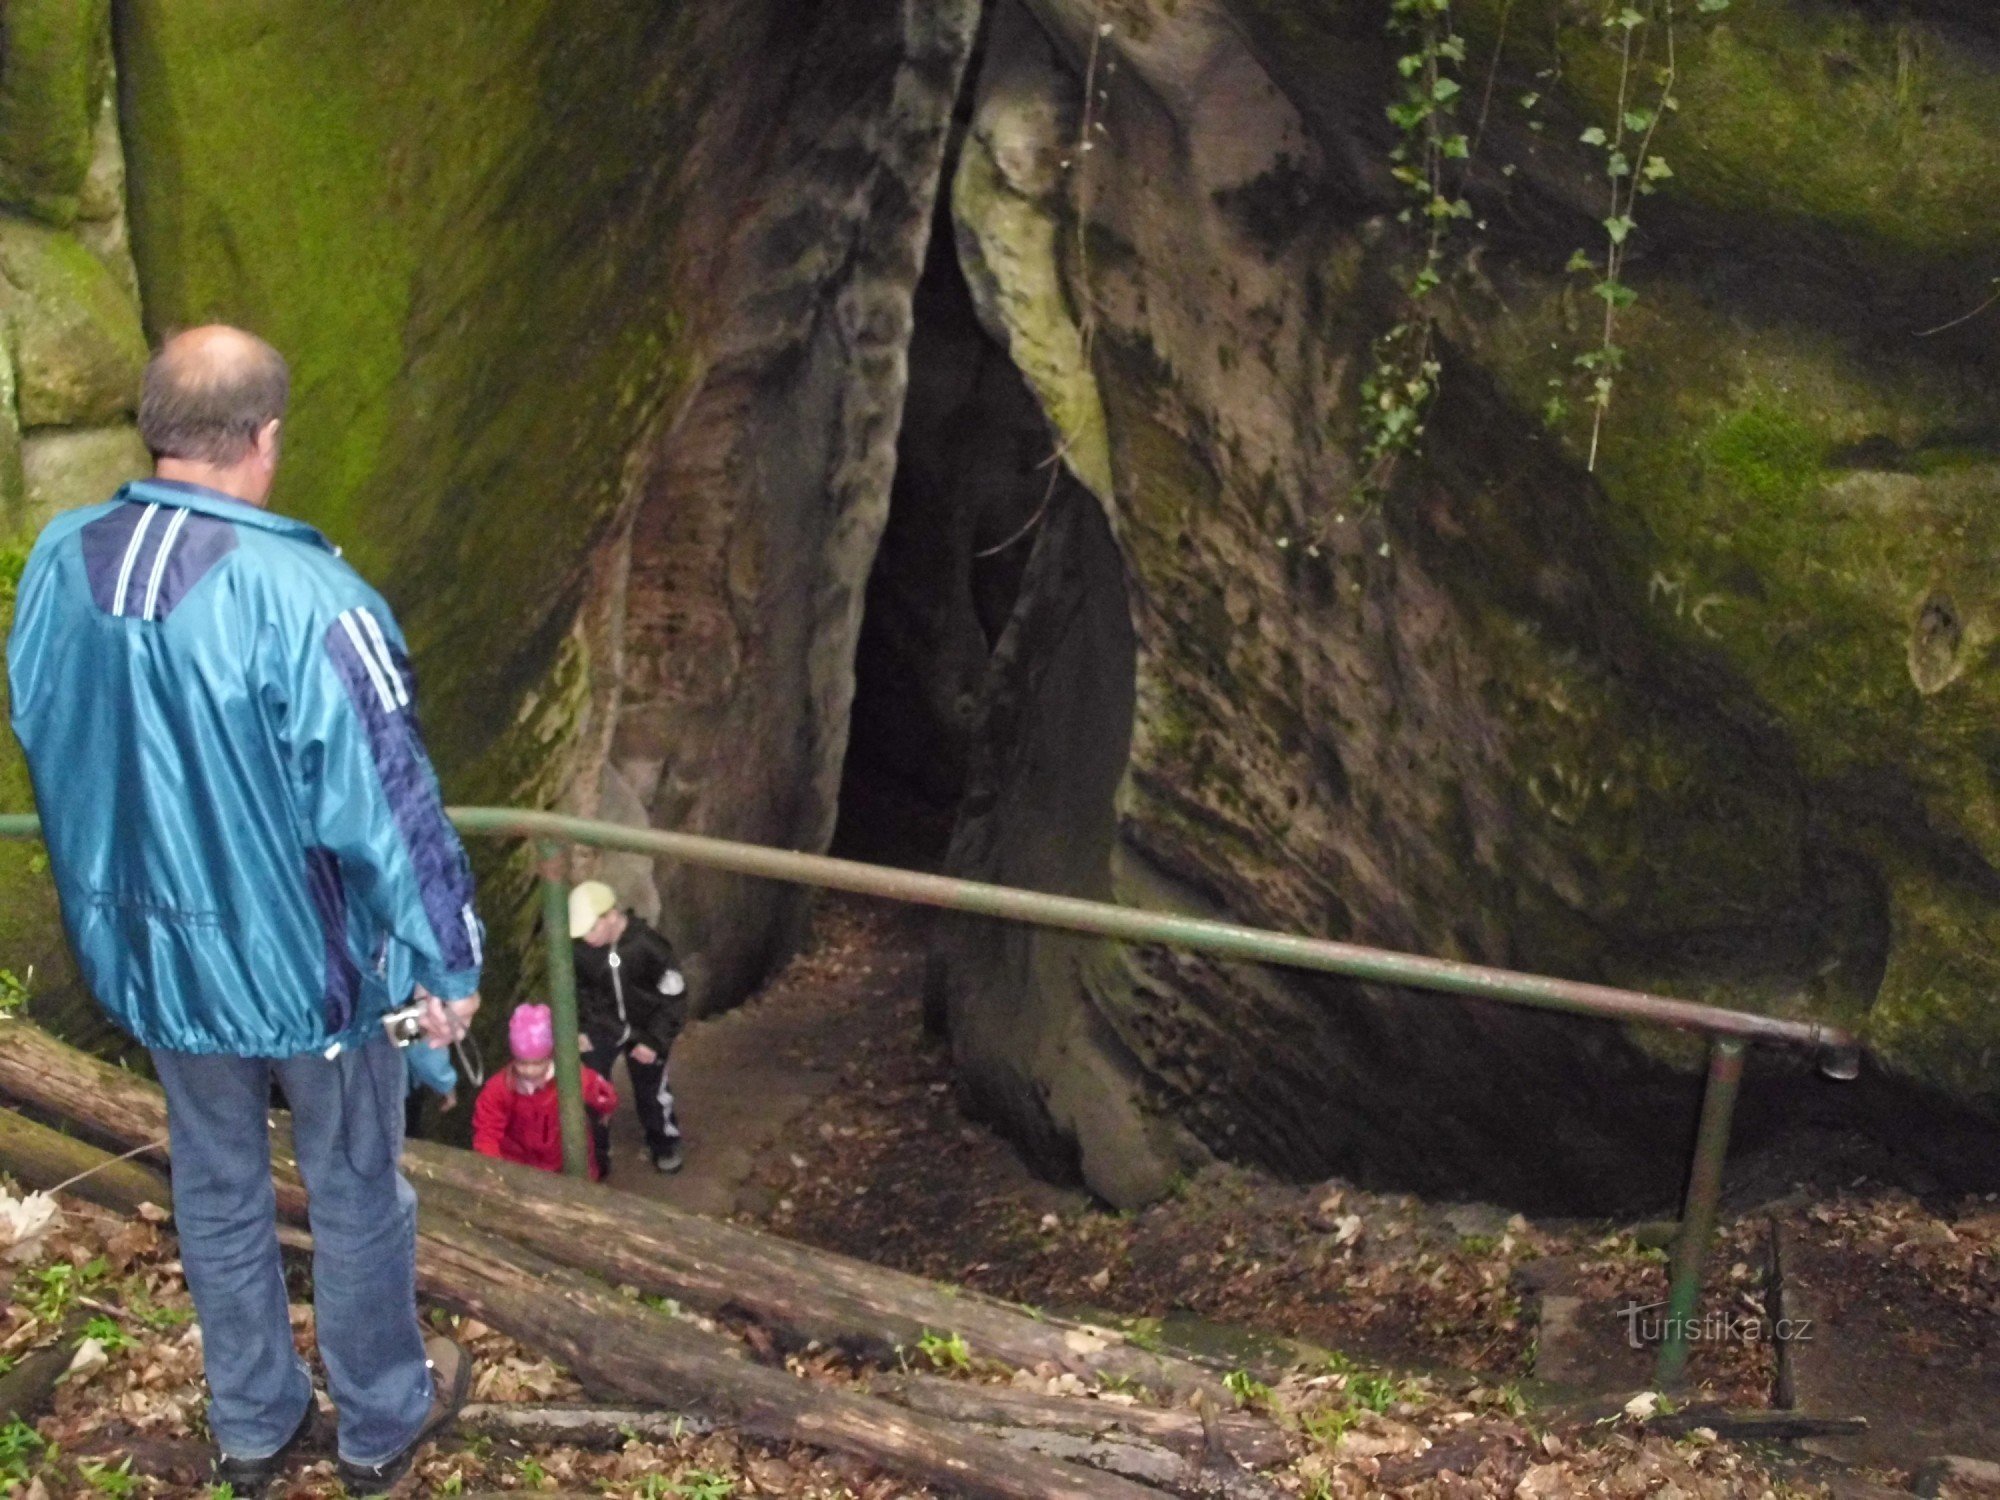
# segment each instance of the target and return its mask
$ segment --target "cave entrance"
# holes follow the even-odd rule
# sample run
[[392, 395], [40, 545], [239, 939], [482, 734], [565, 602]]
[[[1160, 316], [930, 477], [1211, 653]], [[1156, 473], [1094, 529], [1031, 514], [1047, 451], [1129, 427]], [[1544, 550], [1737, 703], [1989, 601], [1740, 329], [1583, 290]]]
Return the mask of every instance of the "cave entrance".
[[833, 852], [848, 858], [933, 870], [943, 862], [975, 749], [990, 658], [1015, 607], [1038, 525], [1051, 499], [1051, 437], [1041, 408], [1004, 351], [982, 327], [959, 262], [949, 204], [955, 149], [947, 166], [925, 264], [915, 294], [907, 397], [886, 525], [867, 588], [855, 662], [856, 681]]

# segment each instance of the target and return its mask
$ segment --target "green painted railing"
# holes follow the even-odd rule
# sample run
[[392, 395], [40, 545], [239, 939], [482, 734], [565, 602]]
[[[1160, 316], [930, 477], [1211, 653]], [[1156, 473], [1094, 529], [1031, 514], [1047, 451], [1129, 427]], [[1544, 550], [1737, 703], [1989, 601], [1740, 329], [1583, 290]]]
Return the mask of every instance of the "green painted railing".
[[[1710, 1062], [1680, 1228], [1672, 1255], [1667, 1323], [1655, 1377], [1662, 1389], [1677, 1385], [1684, 1372], [1704, 1261], [1712, 1240], [1733, 1114], [1747, 1044], [1759, 1043], [1812, 1050], [1829, 1076], [1851, 1079], [1858, 1068], [1859, 1045], [1847, 1031], [1817, 1023], [1785, 1020], [1629, 990], [1389, 951], [1382, 949], [705, 837], [517, 809], [457, 807], [449, 813], [461, 833], [528, 840], [539, 852], [566, 1170], [577, 1175], [587, 1171], [587, 1123], [581, 1097], [577, 1010], [568, 926], [567, 851], [572, 844], [642, 854], [763, 879], [833, 889], [1127, 941], [1151, 943], [1391, 985], [1519, 1005], [1597, 1019], [1663, 1026], [1709, 1037]], [[0, 815], [0, 837], [39, 837], [39, 821], [30, 815]]]

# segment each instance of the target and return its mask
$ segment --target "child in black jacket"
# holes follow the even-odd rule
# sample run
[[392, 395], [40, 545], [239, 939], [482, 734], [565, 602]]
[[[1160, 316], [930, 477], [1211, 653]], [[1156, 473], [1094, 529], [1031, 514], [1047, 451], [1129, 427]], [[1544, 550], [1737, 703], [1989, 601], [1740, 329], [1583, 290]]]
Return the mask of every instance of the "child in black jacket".
[[[669, 942], [630, 910], [620, 908], [612, 888], [597, 880], [578, 884], [570, 894], [569, 922], [573, 945], [582, 1051], [587, 1065], [608, 1078], [619, 1054], [625, 1057], [636, 1106], [654, 1168], [665, 1174], [679, 1171], [683, 1160], [682, 1141], [668, 1076], [668, 1053], [686, 1018], [686, 985]], [[599, 1160], [609, 1166], [609, 1127], [599, 1122]]]

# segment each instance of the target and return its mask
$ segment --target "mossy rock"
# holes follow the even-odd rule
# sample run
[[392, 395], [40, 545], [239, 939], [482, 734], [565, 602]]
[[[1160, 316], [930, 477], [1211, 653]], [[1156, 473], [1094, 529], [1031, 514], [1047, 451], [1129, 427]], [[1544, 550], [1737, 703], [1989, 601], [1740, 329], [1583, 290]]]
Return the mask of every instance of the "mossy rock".
[[[1816, 826], [1879, 871], [1891, 923], [1886, 968], [1877, 991], [1836, 1004], [1832, 1018], [1860, 1023], [1884, 1060], [1961, 1098], [2000, 1098], [2000, 1009], [1987, 1002], [2000, 929], [1991, 894], [2000, 864], [2000, 797], [1991, 780], [2000, 707], [2000, 592], [1991, 573], [2000, 527], [1991, 499], [2000, 481], [2000, 446], [1978, 435], [2000, 431], [2000, 399], [1975, 371], [1923, 358], [1918, 345], [1890, 353], [1874, 341], [1775, 321], [1661, 283], [1646, 285], [1620, 336], [1630, 352], [1599, 456], [1600, 525], [1621, 560], [1621, 591], [1694, 693], [1702, 682], [1726, 684], [1796, 766]], [[1467, 335], [1523, 407], [1531, 406], [1575, 341], [1573, 292], [1519, 285]], [[1711, 850], [1712, 869], [1747, 869], [1773, 843], [1744, 820], [1739, 840]], [[1578, 460], [1588, 443], [1579, 429], [1566, 435]]]
[[0, 538], [21, 531], [28, 523], [24, 510], [24, 482], [22, 466], [22, 442], [15, 391], [15, 376], [11, 342], [4, 325], [0, 323]]
[[25, 534], [31, 536], [60, 511], [107, 501], [124, 483], [152, 472], [151, 459], [134, 426], [128, 423], [92, 428], [48, 429], [27, 434], [22, 446], [25, 498]]
[[502, 747], [524, 696], [543, 682], [574, 609], [580, 561], [624, 493], [628, 456], [696, 363], [675, 299], [681, 204], [671, 175], [698, 132], [700, 108], [722, 81], [692, 52], [694, 11], [631, 0], [575, 8], [541, 0], [495, 7], [280, 0], [248, 10], [230, 0], [137, 0], [119, 11], [121, 116], [129, 163], [133, 242], [152, 328], [229, 320], [267, 336], [291, 361], [294, 398], [274, 504], [324, 528], [396, 605], [423, 675], [426, 734], [454, 792], [504, 798], [517, 756]]
[[15, 359], [17, 408], [23, 428], [102, 424], [135, 412], [147, 350], [137, 306], [106, 265], [73, 234], [17, 219], [0, 219], [0, 311], [6, 318]]
[[93, 135], [109, 69], [109, 0], [7, 0], [0, 7], [0, 203], [61, 226], [75, 219], [93, 154]]

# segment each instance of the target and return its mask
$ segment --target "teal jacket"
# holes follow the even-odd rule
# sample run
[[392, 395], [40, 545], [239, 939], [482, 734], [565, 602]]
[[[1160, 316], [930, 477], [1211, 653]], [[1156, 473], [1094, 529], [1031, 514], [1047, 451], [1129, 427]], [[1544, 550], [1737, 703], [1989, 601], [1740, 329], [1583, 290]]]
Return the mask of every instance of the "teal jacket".
[[13, 725], [27, 756], [68, 936], [86, 981], [108, 1015], [150, 1048], [282, 1058], [362, 1038], [419, 983], [443, 999], [477, 990], [484, 942], [465, 850], [447, 820], [414, 715], [415, 685], [403, 639], [386, 605], [314, 528], [193, 485], [153, 480], [128, 485], [106, 504], [57, 516], [40, 535], [21, 578], [7, 654]]

